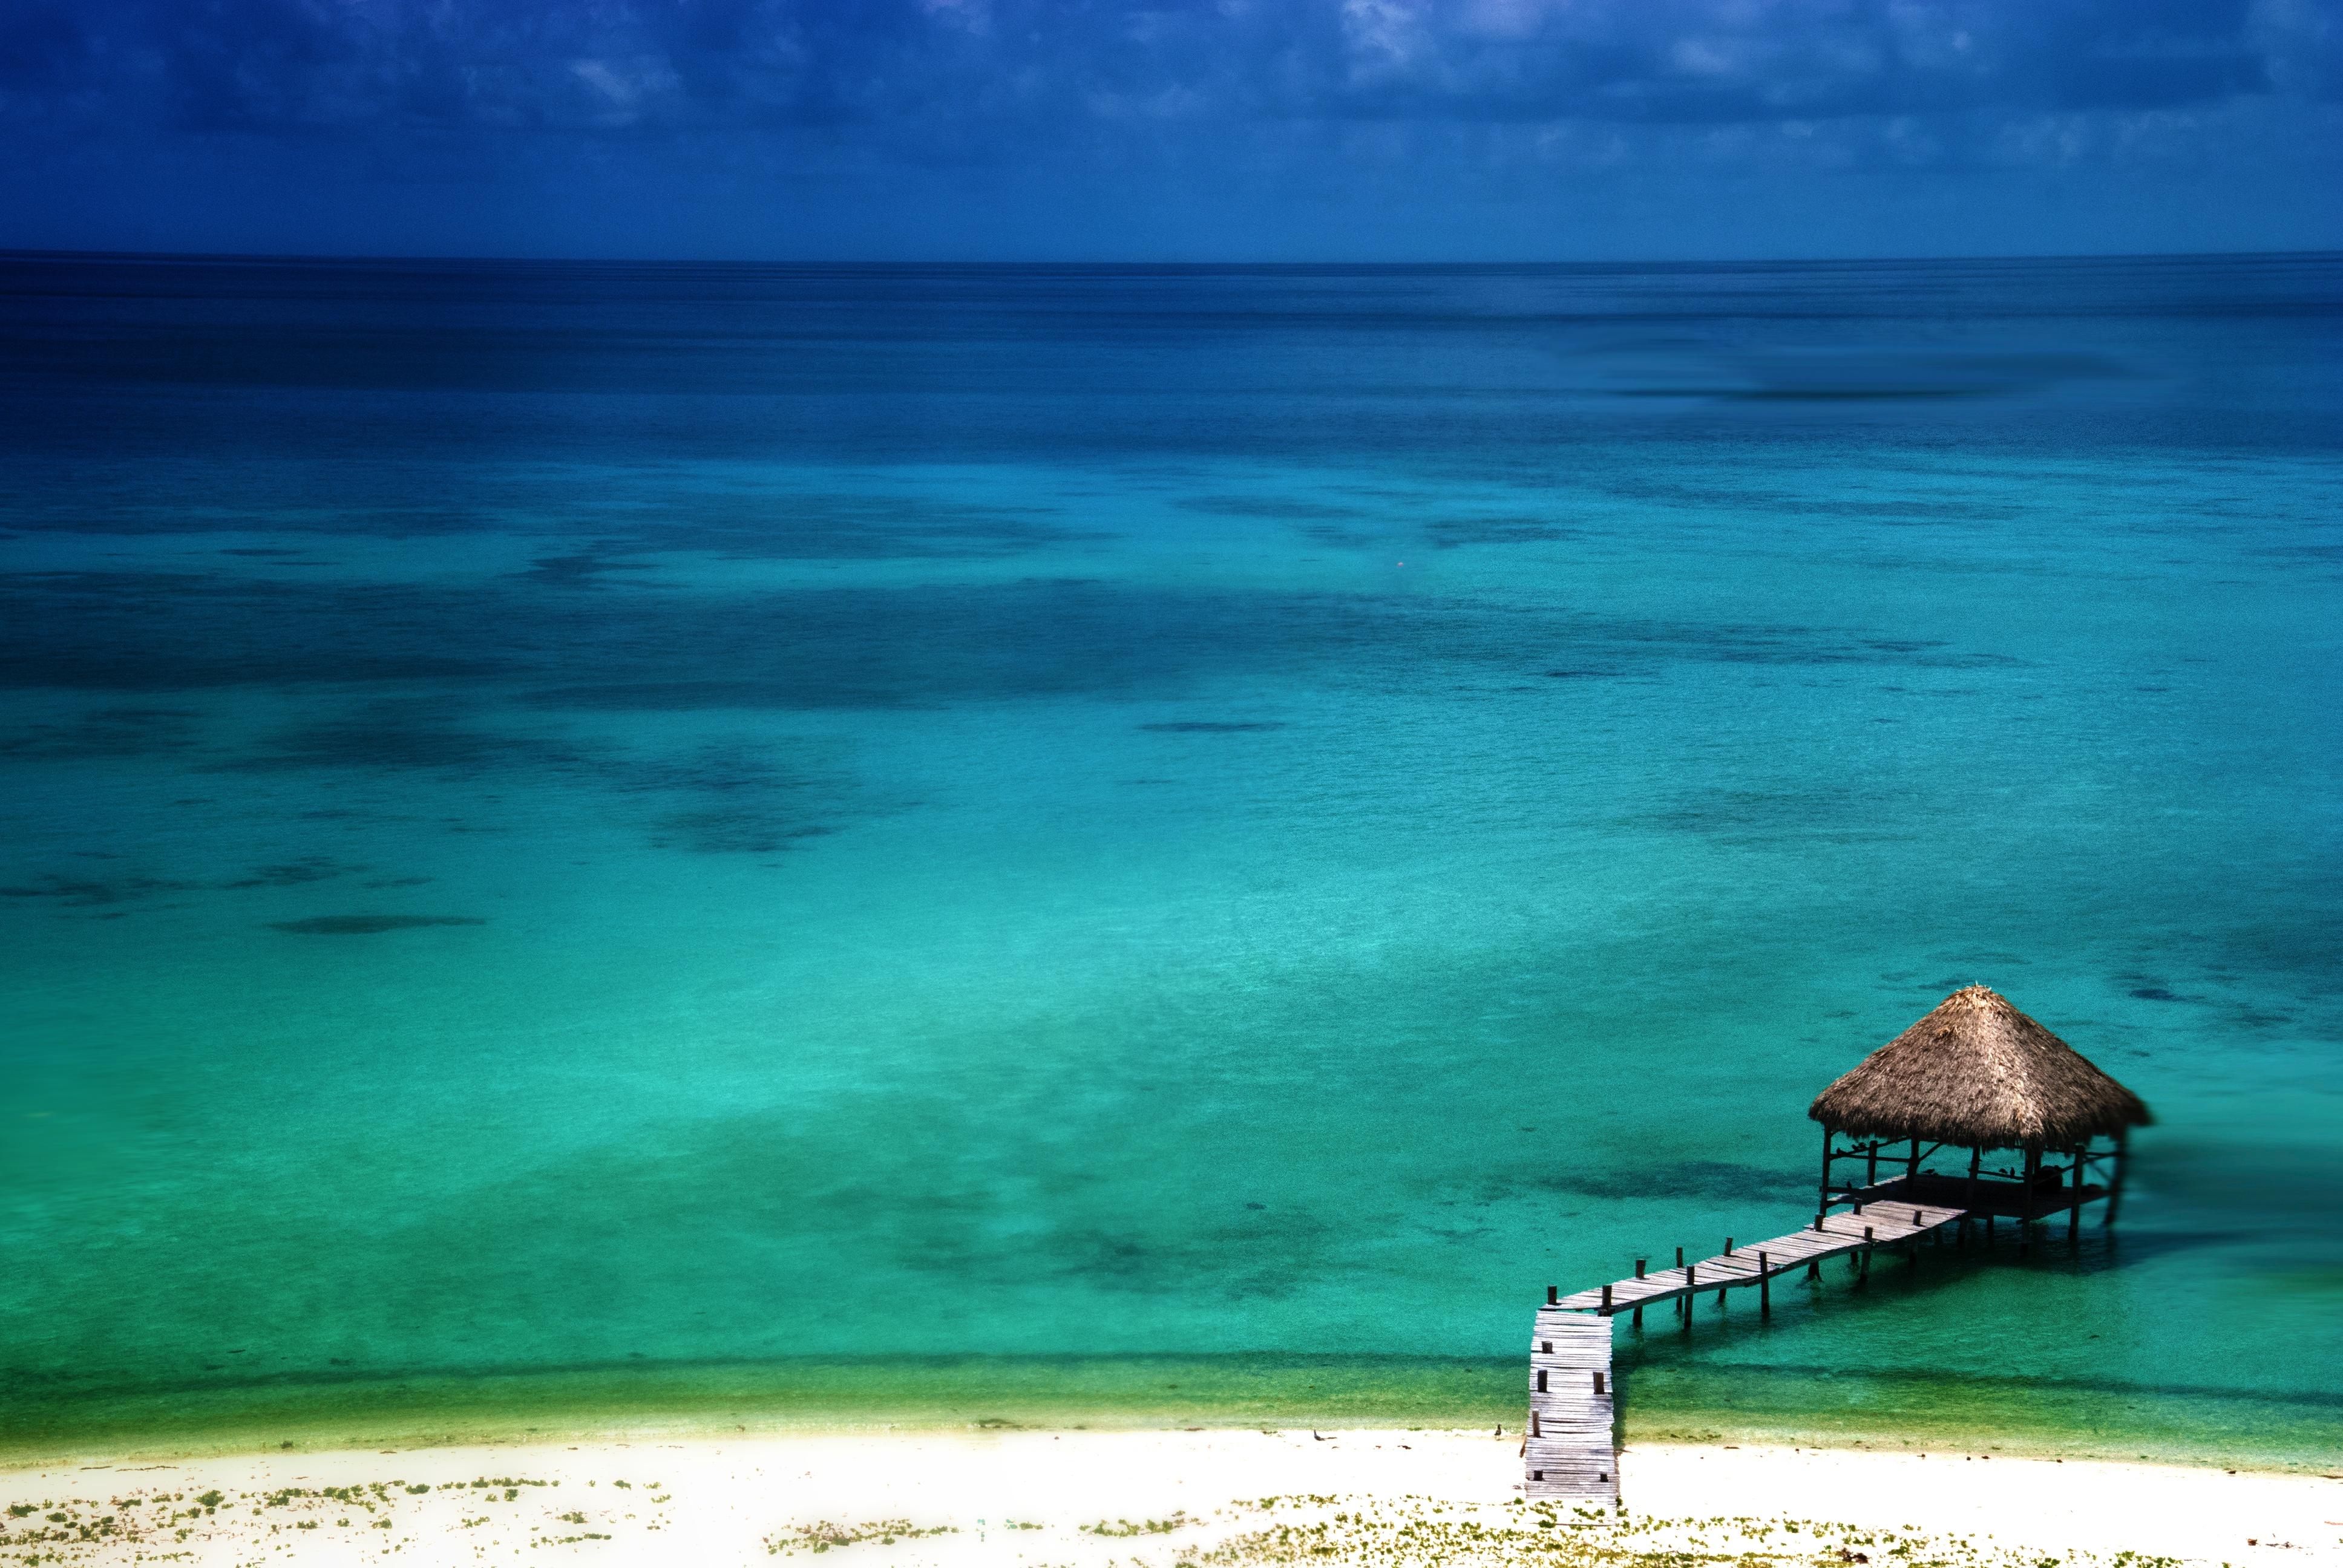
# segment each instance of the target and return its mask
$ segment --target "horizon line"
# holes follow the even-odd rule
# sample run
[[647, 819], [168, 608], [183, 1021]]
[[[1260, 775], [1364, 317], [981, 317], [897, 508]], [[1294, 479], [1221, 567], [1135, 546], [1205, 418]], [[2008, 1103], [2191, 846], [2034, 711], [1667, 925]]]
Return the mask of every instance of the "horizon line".
[[96, 249], [0, 246], [0, 261], [47, 260], [218, 264], [385, 264], [469, 266], [689, 266], [883, 269], [1049, 269], [1113, 271], [1160, 270], [1207, 271], [1623, 269], [1690, 267], [1783, 267], [1942, 263], [1989, 264], [2099, 261], [2272, 260], [2343, 257], [2343, 248], [2169, 251], [2099, 251], [1838, 256], [1660, 256], [1607, 258], [1517, 258], [1495, 260], [1276, 260], [1135, 258], [1110, 259], [1036, 259], [824, 257], [561, 256], [386, 252], [211, 251]]

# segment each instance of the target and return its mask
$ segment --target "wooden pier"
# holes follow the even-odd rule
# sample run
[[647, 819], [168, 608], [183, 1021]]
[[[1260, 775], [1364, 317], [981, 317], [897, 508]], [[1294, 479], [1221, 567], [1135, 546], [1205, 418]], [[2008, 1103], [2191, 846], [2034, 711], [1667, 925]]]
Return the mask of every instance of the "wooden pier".
[[[1620, 1493], [1610, 1320], [1624, 1312], [1640, 1328], [1647, 1308], [1670, 1303], [1687, 1332], [1699, 1293], [1755, 1288], [1760, 1317], [1770, 1315], [1773, 1281], [1798, 1270], [1817, 1280], [1824, 1261], [1844, 1256], [1859, 1281], [1867, 1282], [1875, 1253], [1883, 1246], [1916, 1261], [1921, 1241], [1956, 1228], [1964, 1243], [1979, 1219], [1990, 1247], [1997, 1216], [2016, 1221], [2020, 1256], [2029, 1251], [2036, 1221], [2063, 1212], [2070, 1245], [2077, 1239], [2083, 1208], [2104, 1199], [2110, 1225], [2121, 1201], [2128, 1129], [2150, 1121], [2138, 1099], [1987, 987], [1961, 989], [1816, 1097], [1807, 1114], [1823, 1127], [1824, 1151], [1817, 1214], [1804, 1229], [1690, 1261], [1681, 1252], [1658, 1271], [1638, 1258], [1632, 1276], [1565, 1295], [1551, 1285], [1534, 1324], [1523, 1489], [1530, 1496], [1616, 1508]], [[1966, 1153], [1966, 1171], [1933, 1171], [1927, 1162], [1950, 1150]], [[1988, 1152], [2016, 1151], [2016, 1169], [1986, 1168]], [[1861, 1181], [1835, 1181], [1837, 1166], [1860, 1161]], [[2107, 1171], [2105, 1186], [2090, 1180], [2095, 1164]]]
[[1704, 1260], [1639, 1274], [1564, 1297], [1551, 1291], [1548, 1311], [1610, 1314], [1633, 1309], [1639, 1320], [1642, 1308], [1662, 1302], [1681, 1302], [1705, 1291], [1754, 1287], [1769, 1296], [1771, 1281], [1797, 1267], [1816, 1267], [1828, 1257], [1866, 1253], [1879, 1246], [1901, 1246], [1962, 1217], [1963, 1211], [1891, 1201], [1860, 1205], [1850, 1212], [1821, 1215], [1806, 1229], [1744, 1247], [1728, 1241], [1727, 1251]]
[[1611, 1326], [1607, 1319], [1557, 1312], [1541, 1312], [1532, 1349], [1530, 1416], [1523, 1453], [1527, 1493], [1616, 1507], [1618, 1499]]
[[1640, 1260], [1635, 1275], [1564, 1296], [1553, 1287], [1534, 1324], [1529, 1416], [1523, 1456], [1525, 1494], [1614, 1509], [1619, 1499], [1610, 1319], [1624, 1312], [1640, 1326], [1645, 1307], [1670, 1302], [1690, 1329], [1690, 1303], [1700, 1292], [1755, 1287], [1759, 1294], [1761, 1314], [1770, 1311], [1771, 1282], [1801, 1267], [1815, 1274], [1827, 1258], [1849, 1256], [1861, 1278], [1867, 1280], [1873, 1252], [1880, 1246], [1908, 1249], [1963, 1217], [1960, 1210], [1892, 1201], [1863, 1203], [1850, 1212], [1821, 1215], [1806, 1229], [1748, 1247], [1729, 1242], [1724, 1253], [1652, 1272]]

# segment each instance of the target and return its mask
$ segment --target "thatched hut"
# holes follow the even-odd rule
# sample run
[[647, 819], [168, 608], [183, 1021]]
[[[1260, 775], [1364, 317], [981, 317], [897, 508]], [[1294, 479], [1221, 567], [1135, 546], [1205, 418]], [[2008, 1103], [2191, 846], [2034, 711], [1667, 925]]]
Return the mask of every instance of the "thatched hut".
[[[1820, 1210], [1892, 1198], [1960, 1208], [1971, 1215], [2011, 1215], [2026, 1224], [2065, 1209], [2073, 1232], [2084, 1205], [2105, 1196], [2111, 1224], [2120, 1199], [2128, 1129], [2150, 1122], [2149, 1111], [2137, 1096], [1994, 990], [1978, 984], [1959, 990], [1820, 1093], [1808, 1111], [1825, 1133]], [[1948, 1149], [1968, 1151], [1966, 1174], [1931, 1172], [1926, 1163]], [[1850, 1158], [1863, 1161], [1864, 1180], [1833, 1181], [1835, 1164]], [[2016, 1169], [1986, 1168], [1986, 1158], [1999, 1151], [2016, 1154]], [[2089, 1181], [2094, 1164], [2107, 1173], [2104, 1187]], [[1884, 1152], [1892, 1169], [1886, 1182], [1879, 1175]]]

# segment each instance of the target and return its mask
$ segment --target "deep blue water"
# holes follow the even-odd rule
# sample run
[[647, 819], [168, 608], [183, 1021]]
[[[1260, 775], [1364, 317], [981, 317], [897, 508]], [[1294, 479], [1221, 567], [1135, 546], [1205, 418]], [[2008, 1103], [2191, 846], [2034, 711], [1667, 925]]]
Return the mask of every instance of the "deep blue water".
[[2302, 1457], [2343, 1432], [2343, 258], [2325, 256], [1633, 268], [834, 268], [182, 261], [0, 256], [0, 1413], [19, 1442], [462, 1385], [793, 1386], [876, 1409], [935, 1357], [973, 1355], [1006, 1405], [1061, 1382], [1107, 1411], [1161, 1402], [1162, 1357], [1304, 1412], [1332, 1378], [1427, 1417], [1513, 1404], [1531, 1306], [1648, 1255], [1794, 1228], [1812, 1201], [1815, 1091], [1961, 983], [1993, 983], [2149, 1101], [2122, 1239], [1792, 1293], [1763, 1329], [1737, 1308], [1627, 1351], [1630, 1424], [1784, 1431], [2037, 1424], [2096, 1447]]

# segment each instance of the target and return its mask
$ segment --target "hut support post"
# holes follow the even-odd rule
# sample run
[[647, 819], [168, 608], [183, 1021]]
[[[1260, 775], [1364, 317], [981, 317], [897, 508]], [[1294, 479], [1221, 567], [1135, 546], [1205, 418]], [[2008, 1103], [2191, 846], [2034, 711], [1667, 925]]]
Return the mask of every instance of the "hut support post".
[[1919, 1171], [1920, 1159], [1920, 1140], [1916, 1135], [1910, 1141], [1907, 1161], [1906, 1196], [1907, 1200], [1916, 1201], [1916, 1178]]
[[1964, 1192], [1963, 1205], [1964, 1212], [1961, 1223], [1961, 1240], [1965, 1245], [1968, 1234], [1969, 1214], [1975, 1208], [1976, 1188], [1983, 1151], [1981, 1147], [1973, 1147]]
[[1834, 1130], [1826, 1124], [1823, 1132], [1824, 1146], [1820, 1193], [1817, 1209], [1817, 1213], [1826, 1213], [1830, 1204], [1830, 1179], [1833, 1158]]
[[2117, 1132], [2113, 1168], [2108, 1196], [2108, 1205], [2103, 1222], [2106, 1227], [2111, 1229], [2116, 1220], [2123, 1191], [2127, 1156], [2127, 1131]]
[[2073, 1151], [2069, 1172], [2069, 1193], [2067, 1239], [2071, 1248], [2077, 1243], [2084, 1190], [2086, 1150], [2080, 1146]]
[[2022, 1171], [2022, 1191], [2020, 1223], [2020, 1257], [2030, 1255], [2033, 1223], [2036, 1218], [2036, 1205], [2035, 1186], [2040, 1170], [2041, 1151], [2028, 1148], [2025, 1152]]

